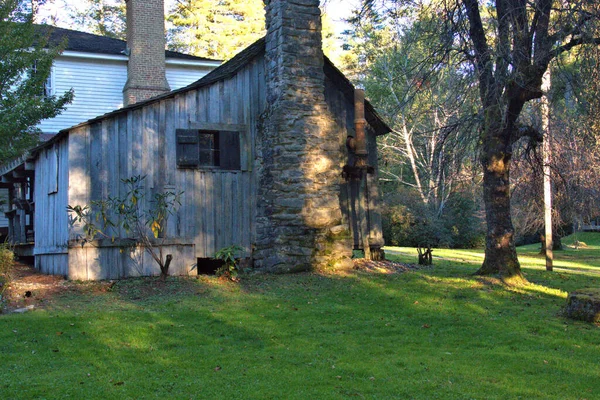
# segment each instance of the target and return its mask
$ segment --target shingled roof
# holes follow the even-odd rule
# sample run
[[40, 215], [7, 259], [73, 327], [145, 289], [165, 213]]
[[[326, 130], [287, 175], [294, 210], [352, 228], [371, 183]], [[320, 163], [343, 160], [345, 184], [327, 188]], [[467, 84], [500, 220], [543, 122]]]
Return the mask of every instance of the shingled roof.
[[[97, 54], [118, 55], [125, 55], [126, 42], [122, 40], [88, 33], [46, 25], [36, 25], [36, 30], [40, 35], [49, 36], [49, 40], [50, 44], [55, 46], [62, 43], [66, 38], [67, 42], [65, 50]], [[180, 53], [166, 50], [165, 54], [167, 58], [195, 61], [220, 61], [217, 60]]]

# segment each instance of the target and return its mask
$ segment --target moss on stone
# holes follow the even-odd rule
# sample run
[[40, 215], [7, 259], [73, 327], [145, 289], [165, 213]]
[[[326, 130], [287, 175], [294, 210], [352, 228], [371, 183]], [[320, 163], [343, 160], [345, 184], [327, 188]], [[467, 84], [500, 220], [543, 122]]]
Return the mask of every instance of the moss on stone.
[[581, 320], [589, 322], [600, 322], [600, 288], [585, 288], [573, 292], [568, 295], [565, 311], [566, 316], [572, 319]]

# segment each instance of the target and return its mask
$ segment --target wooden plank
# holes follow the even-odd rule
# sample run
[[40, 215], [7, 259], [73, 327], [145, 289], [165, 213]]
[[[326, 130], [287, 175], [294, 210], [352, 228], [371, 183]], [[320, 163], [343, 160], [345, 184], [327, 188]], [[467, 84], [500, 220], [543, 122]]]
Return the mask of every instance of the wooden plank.
[[240, 104], [237, 98], [237, 86], [239, 78], [237, 74], [230, 79], [226, 81], [226, 91], [225, 95], [230, 107], [227, 122], [234, 124], [240, 124], [239, 113]]
[[195, 91], [191, 91], [186, 94], [186, 122], [193, 120], [197, 120], [198, 111], [197, 94]]
[[219, 96], [219, 85], [211, 85], [209, 88], [208, 97], [207, 101], [209, 106], [208, 121], [215, 123], [221, 123], [221, 100]]
[[97, 200], [102, 198], [102, 189], [103, 183], [100, 181], [103, 164], [103, 154], [101, 150], [102, 144], [102, 128], [101, 124], [97, 123], [90, 126], [90, 167], [89, 171], [90, 175], [90, 200]]
[[245, 132], [247, 129], [247, 125], [243, 124], [222, 123], [218, 123], [197, 121], [190, 121], [189, 125], [190, 129], [207, 130], [220, 131], [224, 131]]
[[215, 236], [215, 246], [213, 250], [215, 252], [223, 247], [228, 246], [224, 242], [223, 221], [225, 217], [224, 213], [223, 184], [223, 178], [224, 174], [220, 172], [214, 172], [213, 176], [215, 180], [214, 183], [214, 191], [213, 204], [215, 216], [214, 222]]
[[100, 265], [100, 252], [98, 248], [90, 247], [86, 247], [86, 256], [88, 268], [87, 267], [88, 275], [88, 279], [92, 280], [96, 280], [101, 279], [102, 273]]
[[203, 257], [196, 254], [197, 253], [203, 249], [205, 244], [204, 223], [204, 213], [205, 209], [204, 205], [205, 193], [203, 174], [203, 171], [195, 171], [194, 175], [194, 183], [195, 197], [194, 201], [196, 210], [194, 215], [195, 229], [194, 241], [195, 247], [196, 257]]
[[233, 235], [232, 228], [234, 215], [233, 214], [233, 199], [232, 176], [234, 173], [227, 172], [225, 173], [221, 173], [222, 180], [221, 184], [222, 190], [220, 198], [222, 206], [222, 218], [220, 218], [218, 223], [222, 227], [221, 236], [222, 234], [221, 247], [229, 246], [233, 244]]
[[126, 114], [119, 114], [116, 124], [116, 136], [112, 140], [116, 142], [117, 149], [115, 155], [116, 161], [116, 173], [115, 192], [114, 194], [120, 197], [124, 195], [123, 190], [124, 189], [121, 180], [129, 177], [128, 172], [128, 167], [129, 163], [128, 154], [127, 131], [128, 127], [127, 125], [128, 119]]
[[244, 193], [243, 194], [244, 189], [242, 185], [243, 175], [242, 173], [232, 174], [232, 183], [230, 191], [232, 198], [232, 243], [240, 246], [244, 246], [242, 230], [244, 213], [249, 211], [244, 209], [242, 205]]
[[257, 68], [257, 85], [258, 90], [257, 97], [257, 107], [260, 113], [262, 113], [266, 107], [266, 82], [265, 69], [264, 56], [255, 59], [255, 63]]
[[214, 257], [216, 236], [215, 227], [215, 211], [214, 207], [215, 197], [215, 184], [214, 173], [208, 171], [205, 173], [206, 187], [206, 200], [205, 204], [206, 210], [206, 246], [205, 251], [206, 257]]
[[195, 177], [196, 171], [192, 170], [188, 170], [185, 174], [186, 178], [185, 183], [186, 181], [187, 205], [188, 203], [186, 218], [186, 231], [184, 236], [185, 238], [194, 237], [197, 231], [196, 219], [195, 217], [197, 210], [195, 199], [196, 192], [195, 183]]
[[166, 139], [167, 131], [166, 125], [167, 101], [161, 101], [159, 107], [158, 118], [157, 147], [158, 156], [157, 160], [156, 183], [157, 187], [162, 191], [167, 183], [166, 178], [167, 165], [166, 161], [167, 157], [166, 155], [167, 149], [167, 137]]
[[111, 162], [109, 158], [109, 150], [108, 146], [109, 142], [108, 135], [108, 126], [110, 125], [111, 119], [104, 119], [100, 125], [101, 127], [100, 135], [101, 135], [99, 146], [98, 148], [92, 148], [91, 151], [94, 152], [101, 152], [101, 163], [99, 166], [97, 171], [98, 175], [98, 179], [101, 184], [101, 199], [106, 199], [108, 196], [108, 188], [109, 182], [108, 169]]
[[231, 112], [231, 103], [230, 105], [231, 100], [228, 92], [226, 92], [226, 83], [222, 81], [218, 83], [219, 93], [219, 97], [221, 105], [221, 122], [232, 123]]
[[87, 261], [85, 255], [86, 250], [78, 246], [69, 250], [68, 261], [68, 268], [67, 277], [72, 280], [88, 280]]
[[[207, 122], [208, 118], [209, 106], [207, 96], [207, 89], [205, 88], [196, 90], [198, 111], [197, 112], [197, 119], [196, 123], [201, 122]], [[192, 126], [190, 125], [190, 129]]]
[[106, 149], [106, 156], [105, 167], [107, 170], [107, 195], [114, 196], [119, 193], [119, 149], [118, 130], [119, 126], [118, 122], [118, 118], [112, 118], [105, 121], [106, 128], [106, 141], [105, 145]]
[[251, 198], [255, 192], [253, 189], [253, 176], [248, 173], [242, 173], [242, 187], [240, 203], [243, 211], [242, 221], [241, 222], [242, 242], [248, 252], [251, 250], [251, 245], [253, 238], [252, 222], [254, 218], [255, 212]]
[[[131, 112], [127, 112], [127, 119], [126, 142], [126, 148], [122, 155], [126, 157], [127, 173], [122, 177], [125, 178], [133, 176], [133, 166], [134, 146], [133, 137], [134, 113], [130, 111]], [[124, 185], [122, 184], [122, 188], [124, 189]]]
[[174, 185], [175, 181], [175, 175], [177, 171], [175, 155], [176, 149], [176, 136], [175, 131], [177, 127], [175, 121], [175, 102], [172, 98], [165, 100], [165, 176], [165, 184], [170, 185]]
[[[68, 165], [68, 141], [65, 140], [60, 142], [59, 155], [59, 167], [58, 176], [59, 190], [57, 194], [58, 211], [57, 218], [57, 235], [53, 238], [56, 246], [61, 248], [68, 241], [69, 235], [68, 216], [67, 212], [69, 184], [68, 179], [69, 174]], [[61, 268], [66, 270], [66, 265]]]
[[245, 116], [245, 108], [246, 104], [244, 101], [243, 93], [244, 83], [245, 82], [244, 77], [242, 73], [238, 73], [236, 76], [236, 82], [235, 95], [233, 101], [235, 101], [237, 106], [237, 123], [241, 123], [246, 124], [247, 122]]
[[146, 194], [146, 203], [151, 199], [151, 191], [154, 187], [154, 170], [155, 150], [153, 137], [154, 135], [154, 123], [155, 119], [153, 105], [148, 105], [142, 109], [142, 128], [141, 135], [143, 144], [141, 151], [142, 175], [146, 177], [144, 184], [144, 190]]
[[131, 161], [132, 167], [130, 176], [136, 176], [143, 175], [144, 173], [142, 162], [143, 148], [144, 145], [142, 132], [143, 130], [143, 109], [137, 109], [132, 111], [132, 127], [131, 136], [132, 156]]

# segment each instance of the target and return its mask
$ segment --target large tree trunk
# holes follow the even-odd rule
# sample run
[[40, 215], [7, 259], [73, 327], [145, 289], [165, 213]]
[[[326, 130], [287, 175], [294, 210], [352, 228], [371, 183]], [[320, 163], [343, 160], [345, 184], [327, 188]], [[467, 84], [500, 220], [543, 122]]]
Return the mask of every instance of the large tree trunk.
[[519, 263], [514, 242], [514, 230], [511, 219], [509, 188], [509, 171], [508, 162], [502, 171], [491, 171], [487, 168], [484, 172], [484, 199], [486, 210], [487, 233], [486, 240], [485, 258], [482, 266], [476, 273], [480, 275], [499, 275], [503, 280], [522, 279]]
[[[497, 275], [504, 281], [508, 283], [519, 283], [525, 280], [522, 276], [514, 242], [514, 229], [511, 218], [509, 170], [510, 172], [510, 132], [500, 129], [495, 131], [491, 129], [484, 133], [482, 155], [482, 164], [484, 172], [484, 177], [483, 181], [487, 228], [485, 256], [483, 264], [476, 274], [481, 275]], [[488, 112], [487, 118], [498, 118], [498, 116]], [[498, 121], [488, 121], [492, 123], [487, 125], [495, 125]]]

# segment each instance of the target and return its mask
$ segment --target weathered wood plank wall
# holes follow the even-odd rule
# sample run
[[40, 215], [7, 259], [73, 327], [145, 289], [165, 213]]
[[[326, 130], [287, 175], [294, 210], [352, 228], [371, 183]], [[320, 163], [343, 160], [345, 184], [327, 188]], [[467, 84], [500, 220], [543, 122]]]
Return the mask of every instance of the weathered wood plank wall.
[[[340, 188], [341, 195], [342, 209], [345, 215], [345, 223], [349, 224], [354, 241], [354, 249], [363, 249], [362, 230], [359, 225], [361, 213], [366, 211], [366, 229], [369, 233], [369, 242], [371, 246], [383, 246], [383, 236], [381, 228], [381, 216], [379, 208], [377, 139], [373, 129], [367, 125], [366, 134], [369, 166], [375, 166], [375, 173], [367, 175], [368, 185], [366, 203], [361, 205], [360, 197], [365, 191], [365, 181], [348, 181], [346, 185]], [[354, 102], [353, 93], [343, 93], [337, 84], [326, 78], [325, 93], [325, 98], [339, 128], [339, 141], [344, 149], [347, 135], [355, 136], [354, 117]], [[349, 165], [353, 163], [353, 158], [350, 154], [348, 160]]]
[[[265, 107], [264, 86], [264, 61], [260, 56], [229, 79], [132, 110], [105, 118], [88, 126], [82, 127], [71, 132], [68, 139], [70, 176], [68, 205], [83, 205], [108, 196], [123, 196], [126, 190], [120, 179], [138, 175], [146, 176], [144, 187], [147, 205], [153, 194], [163, 190], [183, 191], [180, 208], [168, 225], [166, 235], [184, 246], [194, 245], [192, 259], [213, 257], [218, 249], [231, 245], [241, 246], [250, 254], [253, 237], [253, 225], [256, 203], [256, 181], [252, 174], [254, 158], [254, 145], [259, 117]], [[206, 126], [231, 127], [241, 130], [241, 171], [228, 171], [215, 168], [179, 169], [176, 163], [176, 129], [201, 129]], [[70, 276], [80, 279], [97, 279], [122, 277], [157, 273], [149, 266], [133, 266], [130, 255], [126, 260], [117, 247], [108, 247], [77, 249], [73, 246], [69, 263], [73, 270], [77, 264], [83, 266], [77, 271], [70, 271]], [[79, 227], [70, 230], [69, 239], [75, 239], [82, 233]], [[188, 262], [190, 256], [188, 248], [180, 251]], [[66, 198], [63, 208], [59, 210], [66, 221], [65, 209], [67, 204]]]
[[[35, 244], [34, 253], [35, 257], [46, 255], [51, 259], [53, 254], [63, 261], [68, 251], [67, 245], [68, 239], [68, 220], [66, 211], [68, 194], [68, 145], [67, 141], [61, 141], [42, 151], [36, 161], [35, 172], [35, 188], [33, 193], [36, 210], [34, 219], [35, 235]], [[68, 266], [63, 262], [50, 262], [48, 263], [35, 263], [42, 273], [66, 275]]]
[[[67, 251], [67, 242], [81, 235], [81, 228], [68, 228], [67, 205], [84, 205], [95, 199], [125, 195], [126, 188], [121, 179], [138, 175], [146, 176], [144, 187], [147, 202], [156, 193], [164, 190], [183, 191], [182, 203], [177, 214], [170, 219], [165, 235], [174, 240], [168, 246], [169, 251], [175, 252], [183, 264], [171, 267], [178, 273], [189, 273], [195, 258], [211, 258], [219, 248], [231, 245], [242, 246], [249, 256], [255, 239], [254, 225], [257, 200], [257, 182], [253, 172], [256, 168], [256, 144], [260, 119], [266, 105], [264, 57], [258, 56], [230, 78], [110, 116], [72, 130], [68, 136], [53, 147], [41, 151], [36, 170], [36, 207], [42, 207], [36, 218], [36, 247], [38, 252], [47, 252], [48, 256], [40, 257], [41, 268], [78, 279], [107, 279], [158, 273], [157, 266], [137, 250], [128, 253], [113, 245], [80, 248], [72, 242], [67, 264], [63, 258]], [[231, 171], [214, 168], [183, 169], [176, 166], [176, 129], [218, 129], [240, 131], [241, 170]], [[348, 133], [354, 132], [354, 104], [334, 83], [326, 81], [326, 99], [335, 116], [339, 131], [339, 144], [343, 148]], [[47, 154], [57, 148], [59, 189], [55, 194], [48, 194], [52, 179], [45, 173], [48, 167], [40, 164], [52, 162]], [[377, 209], [377, 192], [374, 188], [369, 197], [371, 202], [369, 216], [371, 241], [381, 238]], [[340, 189], [347, 213], [348, 222], [357, 221], [358, 204], [353, 204], [352, 185], [344, 185]], [[377, 158], [374, 134], [368, 133], [370, 164], [375, 165]], [[63, 257], [50, 260], [52, 253]], [[360, 247], [360, 238], [355, 236], [356, 243]]]

